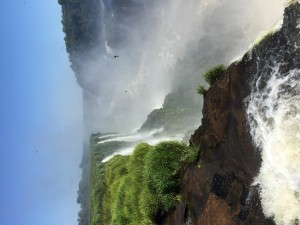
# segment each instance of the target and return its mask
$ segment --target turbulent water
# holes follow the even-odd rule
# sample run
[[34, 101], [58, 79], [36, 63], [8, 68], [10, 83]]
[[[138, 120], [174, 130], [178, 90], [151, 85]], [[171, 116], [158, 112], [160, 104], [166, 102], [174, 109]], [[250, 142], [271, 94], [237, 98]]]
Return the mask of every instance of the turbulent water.
[[253, 91], [248, 102], [247, 113], [253, 139], [255, 143], [261, 151], [262, 163], [259, 174], [255, 179], [254, 185], [258, 184], [260, 188], [260, 193], [262, 205], [264, 213], [267, 217], [273, 217], [277, 225], [291, 225], [298, 224], [300, 217], [300, 70], [294, 69], [282, 73], [281, 67], [285, 66], [284, 62], [278, 62], [274, 61], [267, 71], [270, 71], [266, 80], [266, 72], [259, 72], [257, 82], [253, 84]]
[[262, 151], [262, 157], [263, 161], [259, 176], [256, 178], [256, 182], [260, 184], [262, 201], [264, 212], [266, 216], [275, 216], [275, 220], [278, 225], [286, 225], [291, 224], [300, 218], [300, 137], [300, 70], [292, 70], [285, 74], [279, 74], [279, 65], [274, 68], [266, 87], [261, 92], [253, 92], [247, 112], [255, 119], [251, 120], [252, 134], [256, 142]]

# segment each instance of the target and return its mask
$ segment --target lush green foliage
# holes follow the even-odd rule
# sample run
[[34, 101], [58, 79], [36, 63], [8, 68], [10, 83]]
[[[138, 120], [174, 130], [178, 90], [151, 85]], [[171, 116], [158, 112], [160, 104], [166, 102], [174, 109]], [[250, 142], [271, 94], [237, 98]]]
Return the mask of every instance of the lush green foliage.
[[226, 71], [226, 67], [225, 66], [221, 64], [222, 65], [218, 65], [210, 69], [203, 74], [203, 76], [206, 82], [207, 82], [211, 85], [212, 85], [219, 79], [220, 75]]
[[[90, 145], [90, 164], [91, 169], [90, 174], [90, 207], [89, 224], [92, 225], [100, 224], [101, 220], [107, 215], [111, 215], [100, 210], [102, 207], [102, 198], [105, 191], [104, 178], [104, 168], [105, 164], [101, 162], [104, 158], [110, 155], [119, 149], [131, 145], [131, 143], [121, 142], [116, 141], [114, 142], [109, 142], [98, 144], [99, 139], [98, 138], [102, 134], [95, 134], [91, 136]], [[88, 221], [87, 219], [83, 220], [81, 221]]]
[[105, 168], [105, 188], [103, 193], [102, 202], [101, 201], [102, 206], [97, 209], [101, 209], [102, 213], [101, 224], [128, 224], [127, 221], [124, 207], [120, 207], [117, 205], [124, 206], [125, 200], [125, 182], [128, 174], [127, 163], [129, 159], [129, 156], [117, 156], [110, 160], [107, 164]]
[[205, 94], [207, 90], [205, 88], [203, 85], [199, 85], [197, 89], [197, 93], [203, 95]]
[[178, 178], [177, 174], [180, 167], [180, 163], [182, 155], [187, 147], [186, 145], [176, 142], [162, 142], [154, 147], [147, 155], [144, 170], [144, 180], [147, 191], [153, 195], [156, 199], [157, 204], [156, 209], [154, 208], [150, 212], [149, 216], [155, 216], [155, 213], [159, 211], [165, 213], [172, 209], [176, 205], [177, 201], [176, 197], [179, 192], [178, 182]]
[[[116, 156], [106, 163], [104, 167], [104, 171], [98, 179], [103, 179], [101, 186], [101, 195], [92, 195], [91, 203], [96, 201], [100, 204], [100, 208], [91, 207], [99, 211], [98, 212], [92, 211], [91, 225], [99, 224], [112, 225], [151, 225], [155, 224], [156, 220], [164, 215], [176, 206], [181, 199], [179, 191], [179, 173], [180, 165], [183, 161], [189, 163], [198, 158], [199, 151], [192, 149], [181, 143], [172, 141], [170, 142], [163, 142], [155, 146], [151, 146], [145, 143], [138, 144], [131, 156]], [[96, 187], [92, 188], [97, 192]]]
[[86, 53], [90, 50], [97, 47], [99, 39], [99, 23], [101, 14], [100, 11], [100, 1], [86, 0], [58, 0], [58, 2], [62, 8], [62, 20], [63, 30], [65, 34], [65, 39], [66, 49], [69, 54], [70, 60], [72, 64], [72, 68], [76, 70], [79, 65], [76, 61], [79, 54], [87, 56], [87, 54], [81, 54]]
[[198, 161], [200, 155], [200, 151], [199, 147], [193, 146], [194, 147], [190, 147], [186, 149], [185, 150], [185, 151], [182, 157], [182, 161], [189, 164]]

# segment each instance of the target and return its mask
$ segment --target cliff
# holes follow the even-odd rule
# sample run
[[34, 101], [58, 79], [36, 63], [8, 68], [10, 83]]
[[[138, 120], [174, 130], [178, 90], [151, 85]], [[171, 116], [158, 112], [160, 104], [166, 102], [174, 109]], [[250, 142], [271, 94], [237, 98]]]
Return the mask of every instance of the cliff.
[[291, 70], [300, 68], [299, 35], [300, 4], [294, 2], [285, 9], [283, 24], [280, 30], [271, 32], [251, 49], [239, 62], [233, 63], [214, 85], [205, 93], [204, 100], [202, 125], [195, 131], [190, 140], [190, 144], [200, 148], [201, 154], [197, 163], [193, 166], [186, 166], [181, 169], [181, 188], [184, 200], [166, 220], [164, 224], [180, 225], [184, 224], [219, 225], [243, 224], [266, 225], [276, 224], [272, 218], [266, 218], [263, 212], [259, 192], [259, 187], [252, 184], [260, 169], [262, 160], [259, 150], [254, 146], [249, 130], [246, 110], [248, 98], [255, 87], [256, 82], [261, 78], [259, 89], [263, 89], [270, 78], [274, 64], [279, 65], [278, 73], [283, 74]]

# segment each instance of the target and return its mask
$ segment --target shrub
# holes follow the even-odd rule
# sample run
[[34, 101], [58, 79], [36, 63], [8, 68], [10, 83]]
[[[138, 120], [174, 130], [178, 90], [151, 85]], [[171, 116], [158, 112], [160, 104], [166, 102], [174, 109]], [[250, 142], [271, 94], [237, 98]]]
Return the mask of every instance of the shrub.
[[222, 65], [218, 65], [210, 69], [206, 72], [203, 75], [204, 78], [206, 82], [208, 82], [211, 86], [219, 79], [220, 75], [226, 71], [226, 67], [225, 66], [221, 64]]
[[201, 95], [204, 95], [206, 92], [207, 91], [203, 85], [199, 85], [197, 89], [197, 93]]

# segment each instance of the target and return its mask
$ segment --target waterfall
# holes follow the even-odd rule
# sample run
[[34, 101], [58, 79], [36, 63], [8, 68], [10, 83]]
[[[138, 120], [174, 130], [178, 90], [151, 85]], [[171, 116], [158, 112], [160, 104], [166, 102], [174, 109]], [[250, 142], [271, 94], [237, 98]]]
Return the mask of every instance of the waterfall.
[[[193, 0], [185, 1], [181, 0], [153, 1], [123, 1], [101, 0], [100, 38], [101, 52], [93, 52], [93, 58], [84, 64], [80, 77], [84, 86], [84, 91], [91, 94], [86, 101], [89, 109], [86, 117], [91, 128], [86, 130], [97, 131], [111, 131], [130, 132], [137, 128], [146, 120], [147, 116], [153, 109], [162, 107], [164, 97], [170, 92], [175, 80], [177, 86], [184, 82], [191, 83], [191, 89], [196, 89], [196, 85], [201, 79], [200, 73], [217, 63], [228, 64], [231, 59], [245, 51], [255, 36], [262, 30], [274, 23], [282, 11], [281, 0], [277, 0], [276, 8], [272, 0], [263, 2], [256, 0], [251, 2], [244, 0]], [[190, 62], [180, 71], [176, 68], [177, 62], [183, 59]], [[265, 13], [261, 8], [268, 8], [272, 1], [272, 14]], [[253, 15], [251, 8], [256, 8], [259, 1], [258, 16]], [[188, 80], [199, 75], [197, 82], [192, 82]], [[230, 45], [233, 40], [235, 45]], [[241, 18], [237, 24], [237, 18]]]
[[255, 183], [260, 185], [262, 204], [265, 215], [269, 217], [273, 216], [277, 225], [291, 225], [300, 218], [300, 122], [300, 70], [293, 69], [285, 73], [279, 73], [280, 64], [277, 64], [272, 70], [270, 77], [265, 87], [260, 90], [259, 87], [263, 81], [260, 77], [255, 84], [256, 90], [251, 94], [247, 111], [249, 122], [250, 120], [251, 133], [256, 145], [261, 149], [262, 160], [262, 165], [259, 174], [255, 179]]
[[[299, 55], [299, 50], [297, 40], [299, 30], [298, 23], [292, 20], [299, 12], [295, 11], [284, 18], [285, 23], [293, 22], [287, 26], [284, 24], [282, 29], [273, 35], [272, 43], [276, 47], [269, 49], [259, 48], [255, 53], [253, 60], [256, 60], [257, 69], [252, 86], [252, 91], [247, 101], [246, 114], [253, 142], [261, 154], [262, 162], [260, 170], [253, 183], [259, 187], [263, 211], [266, 217], [274, 218], [276, 225], [290, 225], [299, 224], [300, 220], [300, 75], [299, 62], [296, 60]], [[285, 41], [278, 45], [274, 44], [283, 36]]]

